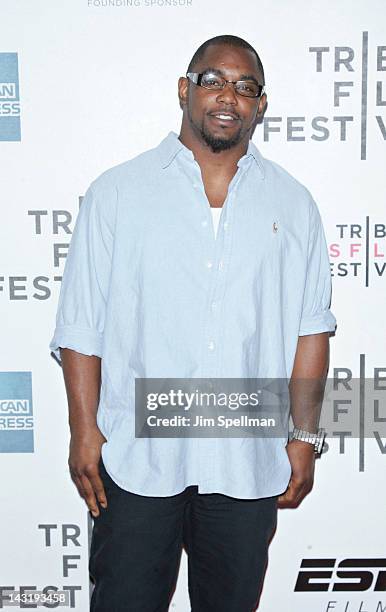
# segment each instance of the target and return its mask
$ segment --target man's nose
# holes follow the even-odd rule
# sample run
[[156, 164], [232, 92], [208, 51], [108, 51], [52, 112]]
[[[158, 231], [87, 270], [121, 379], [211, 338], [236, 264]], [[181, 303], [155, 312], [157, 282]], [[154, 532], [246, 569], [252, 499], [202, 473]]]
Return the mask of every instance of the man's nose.
[[217, 99], [219, 100], [223, 100], [224, 102], [236, 104], [238, 103], [237, 96], [234, 85], [232, 82], [227, 82], [223, 88], [219, 93]]

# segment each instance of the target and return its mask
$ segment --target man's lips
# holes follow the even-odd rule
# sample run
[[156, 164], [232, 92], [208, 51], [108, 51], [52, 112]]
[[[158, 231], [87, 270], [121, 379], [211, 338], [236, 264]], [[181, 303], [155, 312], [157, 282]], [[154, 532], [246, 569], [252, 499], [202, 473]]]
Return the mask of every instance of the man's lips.
[[234, 113], [223, 111], [225, 112], [210, 113], [209, 116], [214, 120], [223, 124], [234, 125], [239, 119]]

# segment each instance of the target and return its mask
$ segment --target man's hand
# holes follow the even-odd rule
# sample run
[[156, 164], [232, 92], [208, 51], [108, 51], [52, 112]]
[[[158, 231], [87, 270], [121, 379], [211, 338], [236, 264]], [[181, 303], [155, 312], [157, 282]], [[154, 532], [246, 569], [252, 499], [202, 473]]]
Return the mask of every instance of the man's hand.
[[86, 433], [71, 436], [69, 460], [68, 462], [71, 476], [82, 498], [85, 500], [88, 507], [94, 517], [100, 516], [97, 500], [103, 508], [107, 508], [107, 501], [103, 483], [99, 474], [98, 466], [101, 455], [101, 447], [106, 440], [98, 428], [96, 427]]
[[278, 508], [296, 508], [311, 490], [313, 485], [315, 460], [314, 446], [309, 443], [297, 440], [291, 440], [287, 445], [286, 449], [290, 462], [292, 470], [291, 478], [287, 489], [278, 499]]
[[107, 501], [102, 481], [99, 475], [98, 465], [101, 455], [101, 447], [106, 440], [97, 426], [97, 411], [99, 402], [101, 382], [101, 358], [94, 355], [85, 355], [68, 348], [61, 348], [60, 352], [69, 408], [69, 422], [71, 434], [70, 450], [68, 462], [71, 476], [80, 494], [85, 500], [87, 505], [94, 517], [99, 516], [98, 500], [102, 507], [107, 507]]

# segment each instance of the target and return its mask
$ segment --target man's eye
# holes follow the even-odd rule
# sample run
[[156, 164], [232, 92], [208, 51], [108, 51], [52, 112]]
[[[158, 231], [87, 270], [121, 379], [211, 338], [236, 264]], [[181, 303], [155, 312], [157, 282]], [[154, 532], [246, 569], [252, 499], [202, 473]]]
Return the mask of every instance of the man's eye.
[[245, 91], [252, 92], [254, 91], [253, 87], [248, 84], [244, 83], [240, 83], [239, 86], [239, 88]]
[[204, 83], [208, 85], [216, 86], [220, 85], [220, 78], [219, 80], [216, 76], [210, 75], [204, 77]]

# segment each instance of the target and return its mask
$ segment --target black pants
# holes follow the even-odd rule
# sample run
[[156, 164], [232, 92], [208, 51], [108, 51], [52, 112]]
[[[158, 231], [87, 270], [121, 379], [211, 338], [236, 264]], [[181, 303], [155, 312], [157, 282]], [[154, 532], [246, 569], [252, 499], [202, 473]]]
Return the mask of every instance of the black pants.
[[91, 601], [91, 612], [167, 612], [176, 585], [183, 544], [188, 556], [188, 572], [189, 594], [192, 612], [252, 612], [257, 604], [266, 565], [268, 544], [276, 524], [277, 510], [277, 497], [254, 500], [242, 500], [219, 494], [198, 494], [198, 486], [190, 486], [177, 495], [166, 497], [151, 497], [138, 495], [122, 490], [108, 475], [101, 460], [100, 472], [106, 491], [108, 506], [94, 521], [91, 544], [89, 568], [91, 577], [95, 583]]

